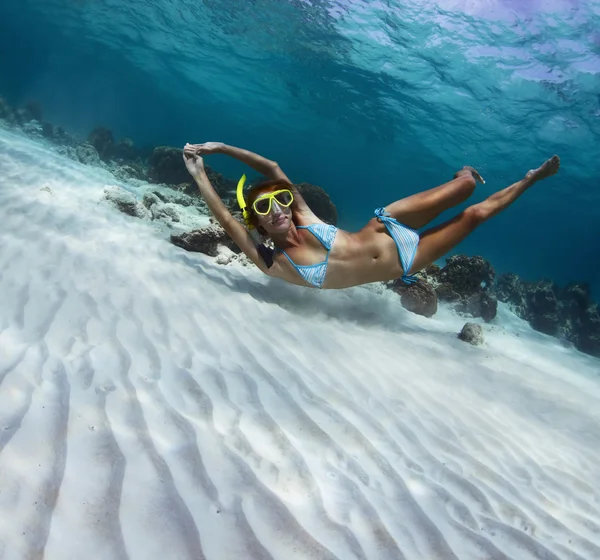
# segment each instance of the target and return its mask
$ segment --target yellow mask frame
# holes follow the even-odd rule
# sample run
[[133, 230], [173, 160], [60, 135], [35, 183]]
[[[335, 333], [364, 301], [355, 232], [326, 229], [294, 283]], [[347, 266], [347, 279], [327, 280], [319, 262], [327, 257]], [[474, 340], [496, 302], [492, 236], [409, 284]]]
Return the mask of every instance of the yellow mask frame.
[[[269, 214], [272, 208], [272, 204], [273, 200], [280, 206], [285, 208], [290, 207], [294, 200], [293, 194], [290, 189], [281, 189], [276, 191], [263, 195], [256, 199], [253, 204], [253, 210], [257, 214], [265, 216]], [[257, 203], [267, 199], [269, 203], [266, 211], [262, 212], [257, 208]], [[276, 196], [282, 193], [288, 193], [290, 199], [288, 203], [281, 202]]]

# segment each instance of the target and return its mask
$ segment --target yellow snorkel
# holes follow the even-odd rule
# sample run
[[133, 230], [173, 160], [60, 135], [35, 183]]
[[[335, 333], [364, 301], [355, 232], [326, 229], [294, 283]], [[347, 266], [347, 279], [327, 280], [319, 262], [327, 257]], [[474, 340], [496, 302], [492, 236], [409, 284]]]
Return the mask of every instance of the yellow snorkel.
[[246, 203], [243, 194], [243, 190], [246, 180], [246, 176], [247, 175], [243, 174], [238, 183], [237, 188], [237, 198], [238, 204], [241, 210], [244, 221], [249, 230], [254, 228], [254, 227], [250, 220], [250, 215], [246, 208]]

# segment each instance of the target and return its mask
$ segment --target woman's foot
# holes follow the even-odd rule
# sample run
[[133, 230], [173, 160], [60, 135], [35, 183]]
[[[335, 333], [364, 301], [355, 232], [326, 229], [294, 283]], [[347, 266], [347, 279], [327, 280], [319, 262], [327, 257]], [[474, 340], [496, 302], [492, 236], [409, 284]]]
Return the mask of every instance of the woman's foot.
[[485, 181], [482, 177], [473, 167], [469, 166], [465, 166], [453, 176], [456, 178], [465, 175], [470, 175], [474, 178], [476, 182], [479, 182], [485, 185]]
[[525, 179], [533, 184], [539, 180], [544, 179], [553, 175], [557, 173], [559, 169], [560, 165], [560, 158], [556, 155], [555, 155], [543, 163], [539, 168], [531, 170], [527, 173]]

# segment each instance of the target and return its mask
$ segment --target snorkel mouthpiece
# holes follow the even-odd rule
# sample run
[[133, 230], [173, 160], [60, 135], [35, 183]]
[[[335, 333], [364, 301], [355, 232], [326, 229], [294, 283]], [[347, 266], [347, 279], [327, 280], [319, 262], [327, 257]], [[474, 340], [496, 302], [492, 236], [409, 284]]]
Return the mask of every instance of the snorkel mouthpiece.
[[246, 225], [248, 229], [253, 229], [254, 227], [250, 220], [250, 215], [246, 208], [246, 203], [243, 194], [243, 190], [246, 180], [246, 176], [247, 175], [243, 174], [238, 183], [236, 192], [237, 196], [237, 201], [242, 213], [243, 218]]

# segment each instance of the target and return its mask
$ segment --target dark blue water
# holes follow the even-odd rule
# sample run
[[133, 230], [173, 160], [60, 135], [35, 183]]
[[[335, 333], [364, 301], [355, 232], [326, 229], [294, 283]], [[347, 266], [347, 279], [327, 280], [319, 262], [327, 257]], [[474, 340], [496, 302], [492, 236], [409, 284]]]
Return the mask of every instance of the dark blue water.
[[[331, 0], [128, 0], [25, 0], [9, 3], [3, 0], [0, 4], [0, 93], [16, 104], [34, 98], [42, 104], [47, 119], [83, 135], [99, 124], [110, 127], [118, 137], [129, 136], [137, 143], [182, 145], [186, 142], [222, 141], [253, 150], [278, 161], [292, 179], [320, 185], [330, 193], [340, 212], [342, 228], [360, 228], [376, 207], [446, 181], [465, 163], [477, 167], [488, 181], [473, 196], [473, 203], [522, 177], [525, 172], [556, 152], [562, 158], [561, 174], [533, 188], [511, 208], [482, 227], [456, 250], [489, 258], [498, 271], [514, 271], [531, 280], [547, 276], [561, 283], [581, 279], [600, 289], [600, 73], [600, 1], [437, 0], [390, 1]], [[220, 155], [207, 162], [226, 174], [237, 176], [243, 169]]]

